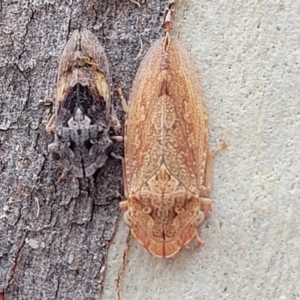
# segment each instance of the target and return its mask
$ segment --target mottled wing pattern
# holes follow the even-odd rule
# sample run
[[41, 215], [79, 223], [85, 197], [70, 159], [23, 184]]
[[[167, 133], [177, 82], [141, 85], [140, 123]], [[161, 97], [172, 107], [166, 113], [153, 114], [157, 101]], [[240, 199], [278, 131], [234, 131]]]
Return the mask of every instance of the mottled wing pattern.
[[167, 166], [172, 175], [177, 179], [191, 192], [198, 196], [203, 181], [207, 151], [207, 125], [206, 106], [205, 108], [203, 93], [195, 65], [186, 49], [179, 40], [173, 39], [169, 45], [168, 54], [169, 59], [167, 77], [167, 92], [169, 101], [166, 105], [168, 110], [166, 115], [168, 118], [166, 122], [167, 126], [167, 138], [166, 145], [164, 149], [164, 158]]
[[158, 127], [161, 125], [151, 121], [156, 118], [155, 113], [158, 99], [161, 93], [161, 73], [151, 71], [160, 68], [161, 60], [161, 55], [156, 55], [162, 51], [161, 45], [161, 41], [156, 41], [151, 47], [146, 54], [140, 65], [134, 81], [129, 101], [129, 111], [126, 117], [125, 128], [124, 151], [125, 163], [126, 169], [125, 169], [127, 181], [127, 189], [131, 195], [140, 190], [147, 180], [153, 176], [161, 164], [162, 160], [163, 150], [157, 142], [157, 134], [162, 129]]
[[108, 62], [104, 49], [96, 37], [89, 31], [85, 29], [81, 30], [74, 30], [67, 43], [65, 46], [59, 65], [57, 83], [57, 95], [56, 100], [57, 104], [56, 107], [58, 108], [60, 103], [65, 100], [66, 96], [72, 87], [79, 83], [83, 86], [88, 86], [91, 92], [98, 100], [105, 101], [107, 110], [107, 118], [109, 115], [111, 102], [110, 93], [110, 78]]
[[[126, 122], [125, 155], [126, 174], [129, 192], [133, 193], [137, 192], [157, 170], [164, 159], [171, 174], [183, 184], [190, 191], [197, 194], [202, 184], [205, 165], [206, 151], [206, 132], [207, 120], [201, 87], [195, 67], [191, 61], [189, 54], [179, 41], [172, 39], [167, 55], [163, 54], [163, 38], [153, 44], [142, 61], [134, 82], [129, 102], [129, 113]], [[163, 117], [166, 126], [165, 134], [163, 137], [161, 125], [163, 121], [158, 119]], [[161, 97], [165, 88], [166, 97]], [[178, 73], [178, 69], [189, 72]], [[168, 70], [161, 70], [166, 64]], [[160, 68], [161, 72], [151, 72]], [[165, 109], [164, 115], [160, 112]]]
[[[109, 118], [110, 111], [111, 105], [110, 88], [111, 82], [110, 78], [108, 60], [104, 49], [96, 37], [90, 31], [86, 30], [81, 30], [81, 41], [82, 39], [81, 48], [83, 53], [91, 60], [93, 65], [91, 69], [95, 69], [95, 75], [94, 82], [96, 90], [98, 95], [102, 96], [104, 101], [106, 102], [107, 114], [107, 118]], [[90, 58], [87, 54], [91, 53]], [[92, 84], [92, 90], [94, 87]]]
[[111, 121], [111, 114], [112, 110], [110, 92], [110, 81], [108, 61], [103, 48], [97, 38], [89, 30], [83, 29], [74, 31], [68, 41], [64, 49], [59, 65], [57, 81], [57, 93], [55, 105], [55, 119], [53, 129], [55, 136], [55, 142], [48, 147], [54, 158], [60, 161], [64, 167], [78, 177], [87, 177], [93, 175], [98, 168], [104, 165], [113, 143], [110, 139], [109, 132]]
[[[55, 104], [56, 110], [56, 114], [57, 116], [58, 109], [61, 102], [65, 99], [68, 92], [70, 88], [76, 84], [77, 80], [77, 76], [70, 76], [74, 67], [74, 62], [78, 53], [76, 50], [80, 45], [80, 30], [74, 30], [64, 48], [59, 64], [58, 72], [57, 77], [57, 87], [56, 106]], [[72, 77], [72, 79], [69, 78]]]

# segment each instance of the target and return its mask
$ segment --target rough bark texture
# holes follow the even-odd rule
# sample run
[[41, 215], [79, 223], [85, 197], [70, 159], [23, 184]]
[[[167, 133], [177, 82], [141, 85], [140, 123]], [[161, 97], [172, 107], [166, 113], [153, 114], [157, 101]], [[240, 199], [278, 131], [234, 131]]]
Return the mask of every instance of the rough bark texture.
[[[162, 20], [167, 1], [153, 0], [138, 5], [128, 0], [84, 1], [35, 0], [13, 1], [5, 0], [0, 2], [0, 177], [0, 298], [11, 299], [101, 299], [102, 282], [105, 275], [105, 265], [107, 250], [119, 216], [118, 204], [122, 196], [122, 175], [120, 162], [110, 157], [104, 167], [91, 179], [78, 179], [70, 174], [64, 183], [58, 181], [62, 169], [48, 154], [47, 147], [54, 137], [46, 135], [45, 126], [51, 115], [52, 107], [44, 105], [44, 99], [55, 96], [55, 80], [60, 55], [71, 31], [77, 28], [87, 28], [95, 34], [105, 48], [110, 64], [113, 87], [123, 86], [125, 96], [128, 95], [133, 78], [141, 57], [156, 38], [160, 36]], [[123, 112], [115, 95], [113, 99], [119, 118], [123, 121]], [[122, 155], [122, 146], [118, 146], [114, 152]]]

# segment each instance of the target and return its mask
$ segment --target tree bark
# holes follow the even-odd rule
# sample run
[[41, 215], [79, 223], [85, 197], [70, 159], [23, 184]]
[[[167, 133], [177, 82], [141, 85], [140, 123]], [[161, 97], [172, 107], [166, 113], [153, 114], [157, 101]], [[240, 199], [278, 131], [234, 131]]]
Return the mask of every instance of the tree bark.
[[[55, 96], [55, 79], [61, 53], [72, 30], [79, 28], [87, 28], [95, 34], [105, 49], [109, 60], [112, 80], [112, 88], [123, 87], [124, 95], [128, 96], [133, 78], [141, 58], [155, 39], [161, 36], [163, 15], [168, 1], [153, 0], [138, 4], [128, 0], [84, 0], [80, 1], [38, 0], [13, 1], [5, 0], [0, 2], [0, 156], [0, 295], [4, 300], [31, 299], [101, 299], [102, 282], [105, 275], [106, 254], [120, 214], [118, 204], [123, 196], [121, 162], [113, 158], [108, 158], [106, 165], [92, 177], [87, 179], [79, 179], [70, 174], [63, 183], [58, 180], [62, 170], [57, 162], [49, 156], [47, 148], [54, 138], [46, 134], [45, 127], [52, 113], [52, 106], [45, 106], [44, 99]], [[118, 97], [115, 93], [112, 101], [123, 126], [124, 116]], [[114, 149], [115, 154], [123, 155], [122, 144]]]

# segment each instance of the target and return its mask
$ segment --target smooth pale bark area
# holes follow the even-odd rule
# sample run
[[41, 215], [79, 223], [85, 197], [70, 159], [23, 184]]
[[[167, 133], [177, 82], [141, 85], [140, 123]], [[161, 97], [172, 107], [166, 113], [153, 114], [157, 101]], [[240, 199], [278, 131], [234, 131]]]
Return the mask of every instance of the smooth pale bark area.
[[[193, 242], [172, 259], [159, 259], [148, 253], [133, 237], [128, 254], [128, 259], [120, 285], [120, 300], [161, 300], [170, 299], [191, 300], [250, 299], [279, 299], [283, 300], [300, 299], [300, 232], [300, 179], [299, 175], [300, 165], [300, 10], [299, 1], [258, 1], [187, 0], [178, 4], [173, 36], [180, 32], [179, 37], [194, 57], [203, 87], [208, 112], [209, 128], [209, 143], [212, 148], [221, 138], [227, 142], [228, 148], [217, 153], [214, 158], [212, 172], [212, 191], [210, 195], [213, 204], [211, 213], [198, 232], [206, 244], [198, 249]], [[105, 299], [114, 299], [116, 293], [115, 289], [118, 272], [122, 270], [123, 256], [128, 229], [122, 220], [109, 251], [108, 266], [103, 295]]]
[[[35, 0], [13, 1], [5, 0], [0, 2], [0, 298], [5, 294], [5, 300], [33, 299], [100, 299], [105, 274], [107, 250], [115, 230], [115, 226], [120, 214], [118, 204], [122, 197], [122, 183], [121, 162], [109, 157], [106, 164], [94, 177], [87, 179], [77, 179], [71, 173], [63, 183], [58, 181], [62, 170], [57, 162], [49, 156], [47, 147], [54, 137], [46, 134], [45, 127], [54, 108], [44, 105], [44, 99], [55, 97], [55, 80], [60, 56], [70, 33], [73, 29], [85, 27], [92, 31], [99, 39], [106, 51], [110, 65], [113, 89], [122, 86], [126, 97], [129, 93], [131, 84], [140, 59], [153, 41], [162, 34], [161, 26], [167, 1], [151, 0], [139, 5], [127, 0], [44, 1]], [[114, 95], [113, 100], [117, 113], [123, 124], [124, 116], [118, 97]], [[122, 145], [115, 147], [114, 153], [123, 155]]]

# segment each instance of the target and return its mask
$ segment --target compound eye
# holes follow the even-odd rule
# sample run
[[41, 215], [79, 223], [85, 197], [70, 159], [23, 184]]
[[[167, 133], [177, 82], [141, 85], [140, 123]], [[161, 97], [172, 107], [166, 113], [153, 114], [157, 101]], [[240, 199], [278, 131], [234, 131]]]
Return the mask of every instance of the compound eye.
[[131, 216], [130, 216], [128, 211], [127, 210], [124, 214], [124, 219], [126, 224], [131, 228], [134, 226], [134, 221]]
[[58, 153], [54, 151], [52, 152], [52, 156], [55, 160], [59, 161], [60, 160], [60, 156], [59, 153]]
[[197, 215], [194, 219], [193, 222], [193, 226], [196, 228], [200, 226], [204, 219], [204, 215], [202, 211], [199, 211]]

